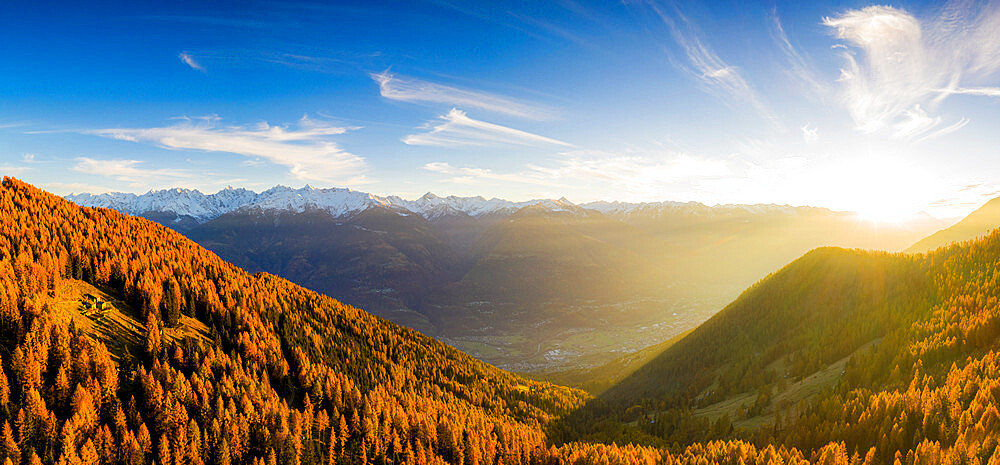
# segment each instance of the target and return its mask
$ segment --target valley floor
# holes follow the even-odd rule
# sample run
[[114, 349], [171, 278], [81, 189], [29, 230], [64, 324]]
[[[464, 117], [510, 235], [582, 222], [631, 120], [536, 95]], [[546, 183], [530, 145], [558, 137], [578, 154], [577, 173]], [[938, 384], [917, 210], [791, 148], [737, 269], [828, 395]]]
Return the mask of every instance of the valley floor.
[[[519, 308], [512, 313], [511, 321], [538, 321], [530, 326], [512, 326], [507, 328], [483, 327], [473, 330], [431, 334], [443, 341], [479, 359], [503, 369], [520, 373], [538, 375], [599, 367], [623, 356], [637, 352], [665, 341], [696, 327], [718, 311], [738, 294], [739, 288], [721, 287], [695, 296], [666, 299], [643, 298], [614, 304], [602, 304], [594, 302], [582, 302], [571, 305], [548, 303], [542, 303], [535, 306], [502, 305]], [[509, 311], [494, 304], [485, 305], [479, 301], [465, 304], [467, 313]], [[400, 324], [412, 323], [411, 316], [389, 314], [389, 318]], [[549, 317], [517, 318], [517, 312], [533, 312], [552, 315]], [[566, 319], [577, 322], [567, 329]]]

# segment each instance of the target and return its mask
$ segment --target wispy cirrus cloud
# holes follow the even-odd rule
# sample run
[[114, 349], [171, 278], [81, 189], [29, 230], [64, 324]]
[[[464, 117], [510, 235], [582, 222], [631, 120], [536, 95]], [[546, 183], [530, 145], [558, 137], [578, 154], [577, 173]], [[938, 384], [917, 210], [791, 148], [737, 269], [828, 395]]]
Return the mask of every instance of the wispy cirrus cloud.
[[829, 84], [821, 78], [815, 68], [799, 50], [793, 46], [775, 9], [771, 13], [772, 26], [771, 31], [772, 38], [776, 43], [787, 61], [788, 65], [785, 71], [805, 87], [809, 91], [809, 95], [816, 97], [821, 101], [829, 93], [831, 89]]
[[842, 54], [846, 66], [841, 70], [842, 99], [859, 130], [868, 133], [886, 130], [894, 137], [902, 139], [923, 139], [952, 132], [967, 124], [961, 120], [942, 129], [938, 129], [945, 119], [935, 114], [942, 101], [951, 95], [960, 94], [986, 96], [1000, 96], [1000, 87], [982, 84], [996, 83], [996, 74], [1000, 67], [1000, 3], [976, 6], [968, 2], [952, 2], [943, 7], [940, 17], [929, 20], [921, 20], [902, 9], [886, 6], [872, 6], [856, 10], [849, 10], [837, 16], [824, 18], [823, 24], [832, 29], [837, 37], [845, 41]]
[[[232, 125], [223, 125], [218, 117], [200, 118], [180, 118], [176, 124], [149, 128], [118, 128], [91, 130], [82, 132], [115, 139], [154, 144], [163, 148], [174, 150], [196, 150], [208, 152], [223, 152], [241, 155], [254, 159], [263, 159], [272, 163], [289, 167], [290, 174], [298, 179], [338, 183], [364, 183], [363, 175], [367, 168], [364, 158], [343, 150], [332, 140], [332, 136], [344, 134], [349, 128], [316, 122], [305, 117], [294, 125], [271, 125], [265, 122], [250, 126]], [[132, 164], [118, 167], [125, 170]]]
[[962, 95], [971, 95], [995, 97], [1000, 97], [1000, 87], [972, 87], [968, 88], [960, 88], [940, 89], [939, 91], [944, 94], [955, 95], [955, 94]]
[[416, 103], [430, 103], [477, 109], [531, 120], [550, 120], [557, 116], [555, 110], [549, 107], [486, 92], [460, 88], [392, 74], [387, 71], [380, 73], [373, 73], [369, 76], [379, 84], [381, 96], [394, 100]]
[[708, 43], [699, 27], [692, 21], [674, 4], [668, 7], [658, 4], [655, 0], [647, 2], [649, 6], [667, 27], [673, 40], [683, 53], [683, 60], [674, 60], [675, 66], [695, 79], [709, 92], [741, 102], [748, 103], [767, 119], [774, 119], [757, 93], [743, 75], [740, 68], [723, 60]]
[[201, 64], [197, 62], [193, 56], [186, 52], [183, 52], [178, 55], [178, 57], [181, 61], [193, 69], [204, 73], [206, 70]]
[[569, 143], [496, 124], [478, 120], [471, 118], [463, 111], [454, 108], [445, 115], [441, 116], [438, 120], [425, 125], [426, 132], [408, 135], [402, 141], [409, 145], [420, 145], [449, 147], [466, 146], [499, 146], [504, 145], [545, 147], [552, 146], [573, 147]]

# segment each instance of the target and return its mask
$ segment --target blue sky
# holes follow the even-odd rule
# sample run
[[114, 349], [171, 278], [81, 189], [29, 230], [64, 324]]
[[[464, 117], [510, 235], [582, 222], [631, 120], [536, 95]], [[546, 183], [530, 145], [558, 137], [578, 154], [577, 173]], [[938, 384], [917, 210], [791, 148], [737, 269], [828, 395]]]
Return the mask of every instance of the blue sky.
[[178, 186], [212, 192], [229, 184], [259, 190], [275, 185], [345, 186], [369, 192], [415, 197], [427, 192], [521, 199], [564, 196], [578, 203], [597, 199], [630, 201], [695, 200], [707, 203], [773, 203], [826, 206], [890, 219], [923, 210], [940, 217], [958, 216], [1000, 192], [1000, 72], [1000, 7], [997, 3], [645, 2], [437, 2], [170, 2], [20, 3], [0, 5], [0, 39], [6, 45], [0, 71], [0, 170], [57, 193], [146, 190]]

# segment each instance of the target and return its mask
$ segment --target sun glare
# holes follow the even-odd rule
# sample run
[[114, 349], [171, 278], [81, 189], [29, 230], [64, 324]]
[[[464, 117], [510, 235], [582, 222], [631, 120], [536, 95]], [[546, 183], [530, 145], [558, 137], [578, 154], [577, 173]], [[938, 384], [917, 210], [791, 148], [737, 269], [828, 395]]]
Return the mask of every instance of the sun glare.
[[856, 210], [861, 219], [875, 223], [900, 223], [913, 218], [915, 213], [905, 208], [886, 202], [873, 201], [872, 203]]
[[849, 187], [844, 189], [843, 196], [847, 209], [855, 211], [861, 219], [876, 223], [898, 223], [910, 220], [921, 210], [921, 206], [929, 202], [932, 195], [927, 188], [928, 174], [903, 161], [889, 157], [872, 157], [866, 161], [860, 170], [856, 163], [840, 167], [837, 172], [849, 181]]

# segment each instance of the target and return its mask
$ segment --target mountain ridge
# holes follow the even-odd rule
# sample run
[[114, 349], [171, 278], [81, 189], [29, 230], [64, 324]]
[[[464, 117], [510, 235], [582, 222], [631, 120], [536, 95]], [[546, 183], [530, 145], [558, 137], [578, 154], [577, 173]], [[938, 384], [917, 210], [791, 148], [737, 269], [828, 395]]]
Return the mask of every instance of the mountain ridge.
[[443, 197], [430, 192], [416, 199], [410, 200], [394, 195], [385, 196], [344, 188], [318, 188], [307, 185], [299, 189], [278, 185], [257, 193], [248, 189], [229, 186], [213, 194], [206, 194], [196, 189], [174, 188], [149, 191], [143, 194], [116, 192], [99, 193], [72, 193], [63, 197], [83, 206], [110, 208], [127, 214], [142, 215], [152, 212], [173, 213], [179, 218], [189, 217], [198, 223], [203, 223], [229, 212], [249, 207], [267, 210], [284, 210], [300, 212], [310, 208], [322, 209], [334, 216], [345, 216], [373, 207], [400, 208], [432, 220], [445, 216], [465, 215], [479, 217], [498, 214], [509, 215], [522, 208], [536, 205], [555, 211], [590, 210], [617, 217], [646, 213], [664, 214], [668, 212], [698, 215], [721, 214], [754, 214], [816, 212], [852, 214], [852, 212], [838, 212], [822, 207], [769, 204], [719, 204], [712, 206], [696, 201], [679, 202], [675, 201], [645, 202], [599, 201], [576, 204], [565, 198], [555, 199], [548, 198], [517, 201], [479, 196], [462, 197], [451, 195]]

